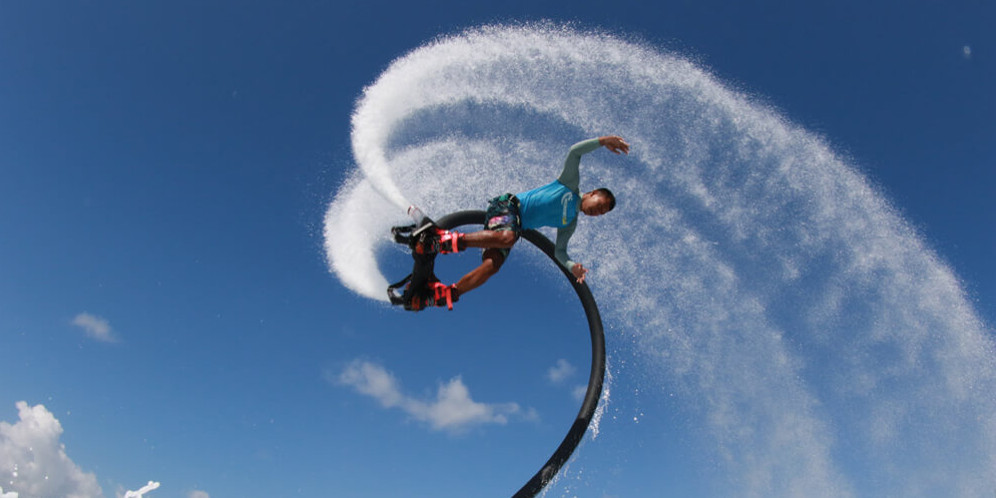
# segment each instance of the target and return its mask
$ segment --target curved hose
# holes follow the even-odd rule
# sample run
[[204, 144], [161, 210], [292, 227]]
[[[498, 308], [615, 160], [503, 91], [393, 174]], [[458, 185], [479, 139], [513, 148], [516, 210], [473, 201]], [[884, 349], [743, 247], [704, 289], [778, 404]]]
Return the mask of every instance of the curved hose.
[[[540, 469], [512, 498], [534, 497], [551, 481], [579, 444], [591, 421], [601, 395], [604, 376], [605, 364], [604, 332], [597, 305], [592, 294], [586, 284], [578, 284], [573, 276], [556, 259], [554, 255], [555, 246], [547, 237], [535, 230], [524, 230], [521, 236], [545, 253], [564, 274], [576, 292], [583, 306], [588, 322], [592, 347], [592, 358], [590, 375], [586, 393], [582, 405], [574, 422], [564, 439], [549, 459]], [[449, 214], [435, 221], [440, 228], [449, 229], [464, 225], [483, 225], [485, 221], [485, 212], [478, 210], [468, 210]]]

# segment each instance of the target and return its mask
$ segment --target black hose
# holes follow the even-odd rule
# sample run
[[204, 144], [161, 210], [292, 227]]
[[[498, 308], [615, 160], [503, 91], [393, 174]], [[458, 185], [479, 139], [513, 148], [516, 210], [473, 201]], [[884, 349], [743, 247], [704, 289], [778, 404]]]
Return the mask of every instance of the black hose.
[[[582, 405], [574, 422], [564, 439], [549, 459], [531, 479], [514, 494], [512, 498], [525, 498], [534, 497], [554, 478], [561, 467], [565, 464], [581, 441], [594, 414], [602, 391], [605, 366], [604, 332], [597, 305], [592, 294], [586, 284], [578, 284], [574, 276], [557, 261], [554, 254], [555, 246], [547, 237], [535, 230], [524, 230], [521, 236], [543, 251], [565, 275], [580, 299], [588, 321], [592, 347], [592, 358], [590, 375], [587, 389]], [[440, 228], [449, 229], [464, 225], [483, 225], [485, 221], [485, 212], [477, 210], [468, 210], [449, 214], [435, 221]]]

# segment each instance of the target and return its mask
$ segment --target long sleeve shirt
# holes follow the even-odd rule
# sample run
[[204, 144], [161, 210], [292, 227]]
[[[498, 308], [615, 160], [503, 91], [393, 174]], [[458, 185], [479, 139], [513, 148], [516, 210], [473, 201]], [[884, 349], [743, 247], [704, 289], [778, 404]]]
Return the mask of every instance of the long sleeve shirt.
[[566, 157], [563, 170], [557, 180], [538, 188], [516, 194], [520, 204], [520, 214], [523, 229], [533, 229], [545, 226], [557, 228], [555, 255], [558, 262], [570, 272], [576, 262], [569, 260], [567, 252], [568, 243], [575, 230], [582, 197], [579, 191], [579, 167], [581, 156], [595, 150], [600, 147], [599, 139], [595, 138], [580, 142], [572, 146]]

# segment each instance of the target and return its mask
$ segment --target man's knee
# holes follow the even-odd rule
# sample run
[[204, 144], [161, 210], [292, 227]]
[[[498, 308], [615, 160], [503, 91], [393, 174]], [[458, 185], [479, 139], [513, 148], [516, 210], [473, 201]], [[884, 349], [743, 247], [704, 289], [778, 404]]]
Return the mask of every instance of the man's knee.
[[482, 270], [486, 273], [488, 277], [492, 276], [498, 272], [504, 262], [505, 258], [504, 254], [500, 250], [492, 248], [485, 251], [482, 258]]
[[510, 248], [514, 246], [518, 239], [518, 234], [511, 230], [504, 230], [496, 232], [496, 242], [503, 248]]
[[485, 275], [489, 278], [493, 276], [499, 272], [501, 265], [494, 262], [494, 260], [485, 260], [483, 263], [483, 268]]

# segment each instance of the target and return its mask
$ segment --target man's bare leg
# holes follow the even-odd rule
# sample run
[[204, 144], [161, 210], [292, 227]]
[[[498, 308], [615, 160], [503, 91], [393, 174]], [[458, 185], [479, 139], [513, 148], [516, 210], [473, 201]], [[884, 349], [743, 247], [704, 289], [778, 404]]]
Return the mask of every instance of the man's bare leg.
[[498, 249], [510, 248], [514, 246], [518, 238], [515, 232], [507, 230], [488, 230], [487, 229], [464, 234], [463, 240], [467, 247], [477, 247], [486, 249], [483, 255], [481, 265], [465, 275], [454, 285], [456, 293], [453, 300], [458, 299], [462, 295], [480, 286], [499, 271], [505, 257]]
[[487, 280], [498, 272], [500, 268], [500, 263], [497, 263], [504, 257], [497, 251], [487, 251], [480, 266], [469, 272], [456, 283], [455, 286], [460, 296], [484, 284]]
[[464, 241], [468, 247], [489, 248], [512, 248], [517, 240], [517, 236], [514, 232], [507, 230], [481, 230], [464, 234]]

